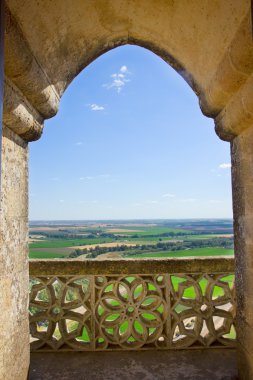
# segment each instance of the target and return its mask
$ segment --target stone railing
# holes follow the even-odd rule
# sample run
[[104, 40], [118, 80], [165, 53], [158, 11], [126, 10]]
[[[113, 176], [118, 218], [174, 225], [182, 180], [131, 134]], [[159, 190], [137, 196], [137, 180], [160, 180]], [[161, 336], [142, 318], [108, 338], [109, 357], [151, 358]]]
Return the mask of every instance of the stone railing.
[[70, 350], [79, 351], [146, 349], [167, 349], [229, 347], [235, 347], [235, 332], [234, 259], [222, 257], [202, 258], [123, 260], [86, 261], [70, 260], [30, 260], [30, 317], [31, 351], [66, 351]]

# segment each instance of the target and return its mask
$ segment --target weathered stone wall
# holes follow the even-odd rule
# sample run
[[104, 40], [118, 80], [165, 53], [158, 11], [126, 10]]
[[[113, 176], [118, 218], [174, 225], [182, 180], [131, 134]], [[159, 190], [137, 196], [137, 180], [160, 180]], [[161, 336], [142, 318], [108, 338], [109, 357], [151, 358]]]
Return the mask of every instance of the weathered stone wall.
[[28, 318], [27, 308], [28, 304], [28, 256], [27, 254], [28, 230], [28, 153], [27, 144], [19, 137], [5, 127], [3, 131], [2, 152], [2, 178], [1, 193], [0, 216], [0, 333], [0, 379], [11, 380], [22, 380], [27, 378], [27, 374], [29, 363], [29, 341]]

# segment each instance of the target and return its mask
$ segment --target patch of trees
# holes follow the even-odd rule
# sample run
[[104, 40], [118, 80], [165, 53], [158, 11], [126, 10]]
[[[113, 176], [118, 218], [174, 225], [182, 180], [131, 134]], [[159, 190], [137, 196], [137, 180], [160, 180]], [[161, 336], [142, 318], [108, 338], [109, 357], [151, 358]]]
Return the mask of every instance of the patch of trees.
[[45, 237], [49, 239], [62, 239], [71, 240], [78, 239], [82, 239], [86, 238], [93, 239], [97, 238], [98, 236], [91, 234], [88, 235], [83, 233], [84, 234], [77, 233], [79, 234], [73, 233], [67, 233], [59, 230], [57, 231], [47, 231], [31, 232], [30, 231], [29, 236], [32, 237], [32, 235], [40, 235]]
[[97, 246], [93, 248], [88, 249], [86, 248], [82, 249], [78, 249], [78, 248], [74, 250], [69, 254], [69, 258], [74, 258], [78, 257], [82, 255], [86, 255], [87, 258], [95, 258], [100, 255], [103, 254], [110, 252], [120, 252], [127, 251], [130, 247], [126, 245], [123, 244], [118, 246], [112, 247], [105, 247]]
[[214, 247], [233, 248], [233, 238], [214, 238], [212, 239], [205, 239], [187, 240], [175, 242], [159, 242], [156, 244], [157, 248], [160, 248], [164, 250], [178, 250], [190, 248], [197, 248]]

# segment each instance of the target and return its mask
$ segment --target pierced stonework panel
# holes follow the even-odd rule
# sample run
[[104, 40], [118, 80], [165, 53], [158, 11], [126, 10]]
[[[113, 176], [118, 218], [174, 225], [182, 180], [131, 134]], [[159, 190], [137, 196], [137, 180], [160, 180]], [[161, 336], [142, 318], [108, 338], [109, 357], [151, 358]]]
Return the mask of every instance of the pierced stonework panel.
[[44, 278], [34, 278], [30, 279], [30, 287], [31, 285], [29, 310], [30, 314], [30, 330], [32, 338], [31, 346], [32, 350], [45, 349], [50, 349], [55, 350], [62, 349], [72, 349], [76, 350], [83, 349], [91, 349], [91, 344], [92, 340], [91, 336], [92, 332], [91, 323], [91, 285], [90, 278], [70, 277], [52, 277]]
[[209, 346], [213, 345], [217, 346], [221, 345], [230, 346], [234, 345], [235, 339], [235, 301], [233, 275], [218, 274], [214, 275], [210, 274], [199, 274], [195, 275], [174, 275], [170, 276], [171, 293], [171, 318], [172, 316], [171, 333], [172, 339], [171, 343], [173, 348], [184, 348], [194, 346]]
[[207, 274], [201, 273], [193, 274], [171, 273], [173, 274], [147, 275], [102, 275], [30, 277], [30, 316], [31, 350], [74, 350], [78, 351], [87, 350], [91, 351], [98, 350], [173, 349], [235, 346], [235, 308], [234, 275], [230, 273]]
[[159, 340], [164, 340], [165, 328], [168, 312], [168, 306], [166, 300], [166, 293], [164, 276], [160, 276], [161, 280], [155, 276], [135, 276], [124, 277], [96, 277], [95, 282], [95, 291], [96, 303], [95, 308], [96, 328], [96, 347], [103, 348], [139, 349], [144, 346], [153, 347], [159, 346]]

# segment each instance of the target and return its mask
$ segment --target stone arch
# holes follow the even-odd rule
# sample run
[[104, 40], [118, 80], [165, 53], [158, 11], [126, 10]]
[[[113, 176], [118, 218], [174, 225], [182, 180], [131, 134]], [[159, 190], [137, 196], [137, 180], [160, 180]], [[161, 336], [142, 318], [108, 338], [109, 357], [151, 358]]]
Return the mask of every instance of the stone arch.
[[[84, 1], [77, 0], [74, 7], [70, 0], [64, 2], [54, 1], [34, 2], [32, 7], [29, 0], [20, 3], [16, 0], [8, 0], [5, 59], [6, 75], [10, 81], [6, 80], [5, 112], [7, 125], [14, 127], [16, 118], [20, 127], [20, 112], [17, 116], [17, 105], [22, 102], [23, 119], [30, 120], [29, 132], [24, 124], [21, 134], [28, 133], [27, 140], [39, 138], [44, 119], [51, 117], [57, 112], [60, 98], [67, 87], [77, 74], [98, 56], [115, 47], [125, 44], [134, 44], [145, 47], [156, 53], [175, 68], [183, 76], [199, 97], [202, 110], [206, 115], [216, 118], [218, 132], [221, 137], [228, 140], [239, 133], [238, 125], [243, 123], [239, 119], [248, 119], [251, 104], [247, 104], [243, 114], [236, 111], [234, 104], [230, 107], [233, 114], [233, 121], [227, 119], [227, 113], [223, 115], [222, 110], [230, 105], [232, 101], [241, 102], [233, 96], [240, 89], [243, 94], [239, 97], [246, 96], [250, 91], [250, 86], [244, 86], [253, 70], [253, 50], [251, 41], [250, 14], [250, 5], [246, 0], [242, 2], [214, 2], [198, 0], [193, 2], [185, 0], [178, 2], [162, 0], [142, 2], [134, 0]], [[14, 116], [12, 120], [8, 120], [10, 114]]]
[[[252, 184], [253, 148], [253, 55], [251, 9], [250, 0], [220, 0], [197, 0], [193, 1], [153, 0], [142, 1], [138, 0], [76, 0], [73, 7], [73, 0], [22, 0], [6, 0], [5, 64], [4, 129], [2, 148], [1, 218], [0, 223], [1, 255], [1, 287], [6, 295], [7, 302], [1, 305], [1, 319], [7, 332], [1, 339], [4, 368], [0, 376], [7, 379], [26, 378], [29, 362], [28, 327], [26, 310], [28, 281], [27, 240], [27, 186], [28, 182], [27, 161], [27, 142], [40, 138], [44, 120], [55, 115], [58, 109], [60, 98], [68, 85], [84, 67], [102, 53], [122, 44], [137, 44], [153, 51], [177, 69], [199, 96], [202, 111], [215, 119], [217, 133], [223, 139], [231, 141], [234, 209], [235, 241], [238, 254], [236, 260], [238, 310], [240, 375], [242, 379], [252, 379], [253, 373], [252, 353], [253, 329], [252, 309], [253, 305], [252, 223], [253, 217]], [[8, 299], [14, 287], [18, 298]], [[17, 354], [16, 341], [20, 350]]]

